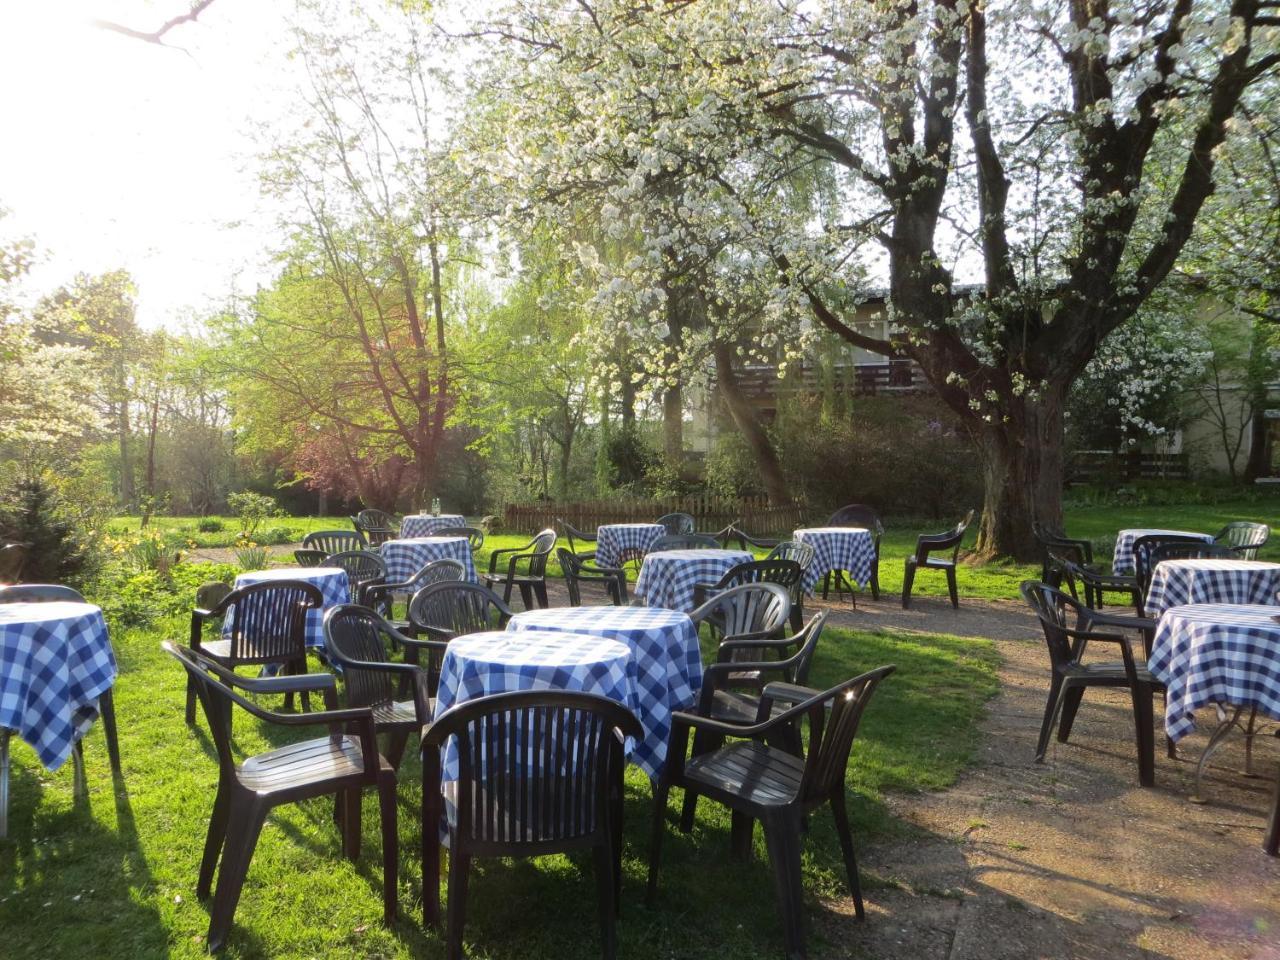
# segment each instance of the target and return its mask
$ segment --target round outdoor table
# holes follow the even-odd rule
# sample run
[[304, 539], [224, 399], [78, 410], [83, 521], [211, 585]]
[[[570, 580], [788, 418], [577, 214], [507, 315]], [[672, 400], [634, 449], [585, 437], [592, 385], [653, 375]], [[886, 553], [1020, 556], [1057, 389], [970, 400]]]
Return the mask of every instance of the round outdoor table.
[[[1171, 740], [1178, 741], [1195, 728], [1194, 711], [1208, 705], [1219, 705], [1219, 724], [1205, 748], [1197, 767], [1194, 798], [1199, 798], [1201, 777], [1208, 760], [1234, 727], [1246, 734], [1246, 770], [1249, 764], [1255, 715], [1259, 712], [1280, 721], [1280, 620], [1280, 606], [1265, 604], [1242, 605], [1201, 603], [1172, 607], [1161, 616], [1154, 635], [1148, 665], [1151, 674], [1166, 686], [1165, 728]], [[1239, 714], [1248, 709], [1248, 725], [1240, 723]], [[1229, 704], [1230, 712], [1220, 708]]]
[[91, 604], [62, 601], [0, 604], [0, 727], [17, 732], [34, 750], [47, 770], [57, 770], [69, 758], [76, 742], [86, 733], [98, 715], [98, 698], [112, 687], [118, 671], [101, 609]]
[[[522, 690], [562, 690], [587, 692], [610, 698], [636, 712], [638, 703], [636, 663], [627, 645], [598, 636], [550, 631], [526, 630], [518, 632], [487, 632], [465, 635], [450, 641], [442, 661], [434, 717], [438, 718], [451, 707], [482, 696]], [[456, 744], [452, 738], [444, 750], [442, 769], [444, 781], [457, 780], [458, 772]]]
[[1208, 543], [1213, 543], [1213, 535], [1195, 531], [1154, 528], [1131, 528], [1118, 531], [1113, 555], [1112, 570], [1116, 576], [1132, 576], [1135, 572], [1133, 550], [1134, 542], [1141, 537], [1158, 535], [1196, 537]]
[[440, 537], [420, 537], [388, 540], [379, 547], [379, 551], [386, 562], [388, 570], [388, 582], [395, 583], [406, 582], [420, 569], [429, 562], [442, 559], [455, 559], [463, 564], [467, 582], [478, 582], [468, 538], [464, 536], [444, 536]]
[[815, 553], [814, 560], [804, 572], [801, 583], [806, 593], [812, 594], [816, 585], [826, 574], [844, 571], [859, 585], [865, 585], [870, 582], [875, 555], [874, 541], [869, 529], [856, 527], [820, 527], [793, 530], [793, 539], [813, 546]]
[[1188, 604], [1273, 604], [1280, 587], [1280, 564], [1256, 561], [1212, 558], [1164, 560], [1155, 567], [1144, 604], [1144, 611], [1148, 617], [1157, 618], [1170, 608]]
[[405, 539], [427, 537], [431, 536], [440, 530], [466, 526], [465, 516], [448, 514], [434, 515], [419, 515], [407, 515], [402, 520], [398, 536]]
[[[349, 581], [345, 570], [335, 567], [288, 567], [242, 573], [235, 578], [234, 587], [238, 588], [267, 581], [296, 580], [307, 582], [317, 587], [322, 594], [323, 604], [321, 608], [308, 610], [306, 625], [306, 646], [320, 648], [325, 646], [323, 630], [323, 618], [325, 611], [334, 606], [349, 602]], [[224, 621], [224, 636], [230, 635], [234, 610]]]
[[701, 686], [703, 671], [697, 629], [686, 613], [665, 609], [643, 607], [586, 606], [529, 611], [516, 614], [507, 625], [508, 632], [553, 631], [600, 636], [625, 644], [631, 651], [637, 674], [637, 715], [644, 730], [644, 738], [636, 746], [631, 758], [652, 780], [660, 775], [665, 759], [671, 724], [671, 713], [693, 705]]
[[755, 559], [752, 554], [741, 550], [717, 549], [706, 548], [657, 551], [646, 555], [634, 589], [635, 596], [645, 599], [649, 606], [689, 612], [695, 609], [695, 586], [700, 583], [715, 584], [732, 566]]
[[642, 558], [659, 538], [667, 533], [664, 525], [653, 523], [602, 524], [597, 527], [596, 560], [598, 566], [609, 568], [620, 568], [626, 560]]

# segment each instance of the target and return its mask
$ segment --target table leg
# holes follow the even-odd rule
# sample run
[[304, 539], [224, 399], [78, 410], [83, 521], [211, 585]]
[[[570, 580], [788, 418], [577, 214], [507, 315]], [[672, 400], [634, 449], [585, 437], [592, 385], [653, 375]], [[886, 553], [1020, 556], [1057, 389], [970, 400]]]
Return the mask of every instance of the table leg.
[[1210, 738], [1197, 764], [1194, 790], [1189, 802], [1200, 804], [1207, 802], [1201, 792], [1202, 778], [1209, 759], [1221, 746], [1225, 741], [1227, 735], [1235, 725], [1242, 708], [1237, 706], [1230, 715], [1221, 721]]
[[0, 839], [7, 837], [9, 798], [10, 757], [9, 746], [11, 731], [7, 728], [0, 727]]

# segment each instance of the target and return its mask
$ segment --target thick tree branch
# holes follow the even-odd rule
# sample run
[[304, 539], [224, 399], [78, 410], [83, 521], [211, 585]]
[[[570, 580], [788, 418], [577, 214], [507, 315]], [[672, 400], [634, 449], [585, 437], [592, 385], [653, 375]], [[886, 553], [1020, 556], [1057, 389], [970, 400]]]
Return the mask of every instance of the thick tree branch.
[[164, 42], [165, 35], [175, 28], [185, 23], [196, 22], [201, 13], [216, 0], [196, 0], [187, 12], [165, 22], [157, 29], [153, 31], [138, 30], [116, 22], [97, 19], [92, 22], [96, 28], [120, 34], [131, 38], [158, 45], [167, 46]]

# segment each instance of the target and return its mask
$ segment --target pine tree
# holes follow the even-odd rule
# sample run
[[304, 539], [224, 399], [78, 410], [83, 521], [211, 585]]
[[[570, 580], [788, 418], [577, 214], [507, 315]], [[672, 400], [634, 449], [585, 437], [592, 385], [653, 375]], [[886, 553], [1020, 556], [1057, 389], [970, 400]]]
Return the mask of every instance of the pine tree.
[[20, 480], [0, 510], [0, 541], [24, 545], [25, 559], [18, 579], [23, 582], [72, 583], [78, 582], [86, 571], [88, 554], [77, 528], [62, 514], [60, 497], [52, 486], [39, 476]]

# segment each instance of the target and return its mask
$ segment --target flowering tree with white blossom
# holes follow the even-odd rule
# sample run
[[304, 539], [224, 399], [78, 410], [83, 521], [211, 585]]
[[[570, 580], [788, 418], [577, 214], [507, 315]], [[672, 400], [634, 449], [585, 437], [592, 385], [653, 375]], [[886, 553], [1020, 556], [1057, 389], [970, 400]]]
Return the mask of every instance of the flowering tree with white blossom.
[[[1218, 167], [1252, 88], [1271, 82], [1280, 63], [1280, 0], [991, 0], [778, 1], [720, 0], [641, 4], [616, 0], [512, 0], [484, 24], [460, 31], [489, 45], [473, 92], [490, 136], [467, 158], [479, 178], [506, 187], [514, 209], [558, 225], [599, 315], [649, 336], [655, 365], [718, 342], [784, 360], [802, 353], [816, 323], [862, 349], [915, 359], [941, 397], [970, 423], [983, 455], [986, 483], [979, 551], [1027, 557], [1035, 552], [1030, 520], [1060, 523], [1065, 396], [1109, 334], [1130, 320], [1173, 270], [1221, 176]], [[886, 283], [892, 334], [881, 340], [851, 321], [870, 279]], [[599, 246], [570, 242], [586, 217], [636, 251], [627, 258], [601, 257]], [[749, 341], [731, 308], [747, 277], [752, 287], [769, 291], [751, 320]], [[682, 287], [687, 309], [673, 319], [668, 308], [672, 286]], [[970, 279], [981, 281], [978, 295], [959, 292]]]

